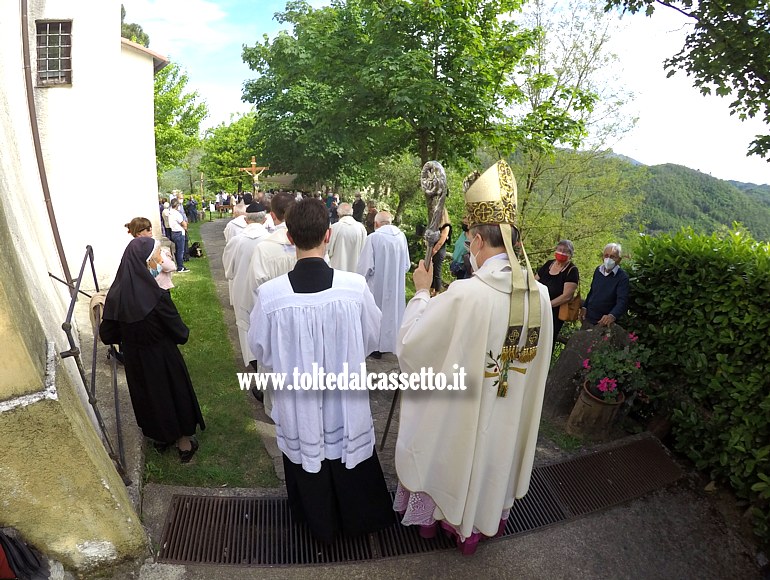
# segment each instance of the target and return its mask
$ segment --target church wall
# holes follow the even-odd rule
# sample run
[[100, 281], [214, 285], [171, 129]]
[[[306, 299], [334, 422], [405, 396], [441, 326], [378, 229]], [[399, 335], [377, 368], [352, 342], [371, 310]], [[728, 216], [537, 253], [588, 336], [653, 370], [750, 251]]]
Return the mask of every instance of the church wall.
[[[130, 239], [123, 226], [134, 217], [142, 216], [157, 220], [157, 183], [154, 156], [153, 91], [153, 62], [149, 55], [126, 57], [120, 41], [120, 2], [113, 0], [94, 2], [73, 2], [66, 0], [48, 0], [30, 15], [31, 39], [34, 39], [34, 20], [39, 19], [72, 19], [72, 85], [67, 87], [35, 88], [35, 98], [51, 194], [58, 218], [65, 250], [71, 269], [78, 270], [87, 244], [93, 246], [98, 279], [101, 286], [109, 285], [114, 276], [126, 245]], [[93, 282], [84, 280], [87, 289]], [[37, 68], [33, 57], [33, 74]]]
[[[22, 61], [20, 5], [8, 2], [0, 19], [0, 203], [0, 350], [3, 357], [0, 379], [0, 527], [12, 526], [44, 553], [77, 570], [88, 570], [146, 553], [146, 537], [121, 480], [106, 453], [97, 431], [84, 387], [73, 358], [63, 359], [57, 354], [70, 348], [61, 326], [70, 300], [66, 286], [48, 276], [64, 277], [48, 219], [34, 149], [27, 104]], [[63, 210], [58, 223], [71, 248], [81, 242], [76, 238], [88, 229], [88, 212], [80, 211], [77, 220]], [[69, 177], [55, 176], [51, 188], [55, 206], [68, 207], [70, 190], [60, 185], [79, 181], [85, 162], [76, 162]], [[61, 10], [82, 3], [30, 0], [30, 19], [34, 33], [35, 5], [46, 6], [46, 18], [68, 18]], [[46, 155], [47, 161], [64, 149], [67, 156], [77, 157], [72, 142], [55, 138], [48, 123], [45, 136], [57, 143]], [[109, 2], [114, 9], [104, 13], [100, 3], [84, 3], [80, 10], [119, 20], [119, 3]], [[72, 275], [76, 275], [85, 247], [68, 255]], [[73, 111], [58, 110], [58, 115], [83, 116], [71, 103]], [[69, 167], [50, 159], [59, 173]], [[119, 38], [114, 53], [121, 56]], [[78, 152], [88, 158], [87, 149]]]
[[120, 194], [126, 205], [119, 213], [125, 217], [124, 224], [134, 217], [147, 217], [152, 223], [154, 237], [158, 238], [162, 235], [162, 231], [158, 206], [158, 186], [155, 161], [154, 118], [154, 78], [153, 59], [148, 55], [139, 52], [129, 46], [123, 45], [121, 55], [121, 74], [120, 83], [117, 87], [118, 97], [118, 108], [124, 112], [118, 119], [125, 166], [132, 169], [126, 172], [118, 187]]

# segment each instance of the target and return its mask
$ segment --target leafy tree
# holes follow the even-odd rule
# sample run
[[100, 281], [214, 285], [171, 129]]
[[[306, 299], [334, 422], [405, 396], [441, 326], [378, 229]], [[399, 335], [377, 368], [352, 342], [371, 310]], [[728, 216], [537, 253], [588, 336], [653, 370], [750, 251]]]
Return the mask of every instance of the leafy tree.
[[[630, 129], [635, 121], [622, 115], [622, 107], [628, 96], [609, 72], [618, 58], [607, 50], [615, 19], [605, 14], [598, 0], [572, 0], [565, 5], [561, 2], [534, 0], [523, 12], [522, 23], [540, 32], [532, 51], [523, 61], [517, 80], [526, 99], [514, 112], [533, 125], [533, 138], [522, 140], [510, 161], [518, 180], [519, 222], [531, 259], [539, 263], [550, 253], [558, 240], [568, 238], [575, 243], [580, 265], [592, 264], [596, 249], [606, 242], [617, 239], [628, 220], [634, 220], [642, 198], [633, 186], [640, 177], [633, 167], [604, 153], [608, 142]], [[562, 120], [559, 132], [562, 142], [574, 150], [552, 150], [548, 116]]]
[[331, 6], [315, 10], [303, 1], [289, 2], [286, 11], [277, 15], [278, 20], [292, 25], [292, 31], [244, 50], [244, 60], [260, 77], [245, 84], [244, 99], [257, 105], [258, 112], [257, 131], [263, 136], [272, 167], [328, 178], [373, 157], [380, 158], [400, 153], [406, 145], [423, 163], [432, 158], [454, 163], [472, 155], [481, 142], [501, 143], [510, 151], [512, 144], [544, 134], [543, 147], [570, 138], [577, 125], [563, 110], [557, 111], [547, 103], [521, 122], [508, 117], [506, 108], [524, 97], [520, 88], [511, 77], [537, 35], [532, 31], [520, 29], [512, 19], [503, 17], [520, 8], [520, 0], [463, 0], [420, 2], [401, 0], [335, 0]]
[[[691, 19], [694, 29], [687, 35], [683, 49], [665, 62], [669, 77], [679, 69], [693, 77], [695, 86], [704, 94], [730, 95], [734, 100], [730, 103], [731, 115], [736, 113], [741, 120], [758, 116], [770, 125], [770, 4], [765, 0], [737, 0], [730, 2], [711, 0], [607, 0], [606, 10], [621, 7], [633, 13], [643, 10], [649, 17], [659, 5], [673, 9]], [[767, 158], [770, 153], [770, 135], [757, 135], [755, 140], [751, 142], [748, 154]]]
[[263, 156], [261, 145], [256, 142], [254, 132], [256, 117], [253, 112], [234, 119], [228, 124], [223, 123], [218, 126], [207, 131], [203, 141], [204, 154], [200, 164], [200, 169], [205, 175], [205, 181], [208, 188], [212, 190], [236, 191], [238, 183], [246, 184], [245, 190], [250, 192], [251, 180], [246, 173], [239, 171], [239, 167], [249, 167], [251, 155], [255, 155], [259, 161]]
[[370, 119], [366, 118], [360, 86], [355, 81], [361, 65], [361, 48], [365, 43], [360, 30], [346, 20], [347, 10], [337, 5], [313, 11], [305, 2], [289, 2], [285, 12], [275, 15], [278, 20], [292, 25], [292, 33], [281, 32], [271, 43], [265, 35], [264, 42], [243, 50], [244, 61], [260, 76], [244, 85], [244, 99], [257, 105], [257, 119], [255, 130], [258, 140], [263, 141], [271, 169], [298, 174], [300, 181], [311, 183], [317, 181], [336, 181], [346, 170], [380, 156], [384, 148], [378, 148], [390, 131], [385, 127], [375, 127]]
[[382, 193], [389, 194], [397, 198], [393, 214], [395, 223], [400, 224], [407, 206], [412, 205], [421, 190], [419, 180], [414, 178], [420, 174], [421, 167], [417, 158], [406, 151], [398, 155], [381, 160], [377, 168], [374, 179]]
[[[630, 232], [637, 231], [644, 197], [639, 186], [646, 180], [646, 168], [634, 166], [627, 162], [600, 152], [559, 150], [552, 156], [542, 159], [542, 174], [529, 194], [529, 203], [519, 222], [530, 259], [538, 266], [548, 257], [559, 240], [566, 238], [574, 242], [576, 262], [583, 272], [590, 272], [598, 263], [595, 256], [607, 242], [616, 241]], [[515, 174], [523, 171], [515, 156], [510, 161]]]
[[142, 29], [141, 25], [134, 23], [125, 23], [126, 10], [121, 3], [121, 37], [125, 38], [143, 45], [148, 48], [150, 40], [148, 35]]
[[192, 148], [199, 143], [200, 122], [209, 114], [205, 103], [197, 103], [198, 95], [196, 91], [184, 92], [189, 78], [176, 63], [171, 63], [156, 73], [154, 81], [155, 139], [157, 169], [159, 174], [174, 167], [183, 160]]

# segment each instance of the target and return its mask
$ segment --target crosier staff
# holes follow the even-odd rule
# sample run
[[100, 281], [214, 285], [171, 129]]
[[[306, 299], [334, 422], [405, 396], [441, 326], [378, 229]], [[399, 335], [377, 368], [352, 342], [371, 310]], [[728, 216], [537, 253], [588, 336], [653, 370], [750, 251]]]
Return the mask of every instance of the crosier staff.
[[421, 186], [426, 196], [430, 199], [438, 197], [435, 207], [428, 226], [425, 232], [424, 237], [427, 246], [424, 264], [426, 270], [429, 270], [432, 256], [432, 248], [437, 242], [440, 236], [441, 219], [443, 214], [446, 196], [448, 195], [448, 189], [446, 175], [444, 168], [438, 161], [428, 161], [422, 168], [420, 179]]

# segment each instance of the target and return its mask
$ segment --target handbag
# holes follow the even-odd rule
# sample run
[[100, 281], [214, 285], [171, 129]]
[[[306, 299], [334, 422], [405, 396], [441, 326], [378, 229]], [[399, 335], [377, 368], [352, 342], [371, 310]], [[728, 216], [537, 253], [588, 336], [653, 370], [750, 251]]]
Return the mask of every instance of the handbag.
[[578, 320], [581, 306], [581, 298], [579, 285], [578, 281], [578, 287], [572, 299], [567, 302], [563, 303], [559, 306], [558, 319], [564, 321], [574, 321]]

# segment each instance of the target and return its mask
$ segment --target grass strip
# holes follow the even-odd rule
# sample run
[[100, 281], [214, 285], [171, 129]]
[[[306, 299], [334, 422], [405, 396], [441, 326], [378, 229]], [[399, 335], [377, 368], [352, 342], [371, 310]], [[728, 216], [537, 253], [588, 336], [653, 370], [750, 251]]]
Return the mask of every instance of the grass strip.
[[[204, 250], [204, 258], [191, 259], [186, 265], [191, 272], [174, 275], [173, 299], [184, 321], [190, 329], [190, 338], [187, 344], [180, 347], [188, 367], [207, 427], [205, 431], [197, 435], [201, 447], [190, 464], [181, 465], [175, 447], [161, 454], [150, 446], [146, 452], [145, 481], [173, 485], [205, 487], [275, 487], [281, 484], [275, 474], [272, 461], [266, 451], [257, 431], [247, 393], [240, 390], [237, 382], [235, 356]], [[200, 240], [199, 223], [189, 225], [190, 240]]]

